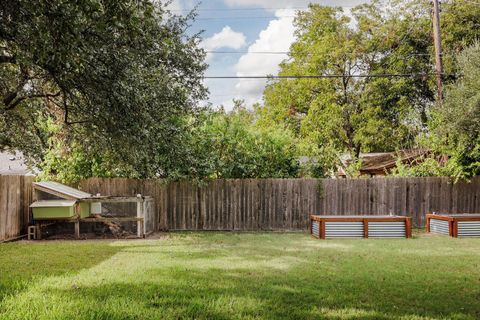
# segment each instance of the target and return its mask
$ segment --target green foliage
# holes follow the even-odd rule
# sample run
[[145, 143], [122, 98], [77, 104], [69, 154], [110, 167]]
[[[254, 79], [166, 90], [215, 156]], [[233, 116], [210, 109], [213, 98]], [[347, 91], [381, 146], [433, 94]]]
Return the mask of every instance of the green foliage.
[[19, 109], [14, 112], [0, 113], [0, 150], [7, 148], [12, 148], [22, 150], [25, 156], [32, 161], [40, 159], [44, 151], [48, 145], [48, 134], [45, 128], [45, 124], [48, 118], [42, 110], [41, 102], [36, 101], [31, 103], [31, 107], [29, 110], [23, 109]]
[[[413, 147], [419, 134], [427, 130], [428, 115], [435, 101], [435, 79], [432, 73], [434, 62], [431, 28], [430, 3], [414, 1], [392, 1], [388, 6], [374, 0], [371, 4], [359, 6], [351, 11], [356, 24], [338, 8], [311, 5], [308, 11], [298, 13], [295, 23], [296, 42], [291, 46], [290, 58], [281, 64], [279, 75], [341, 75], [345, 77], [322, 79], [284, 79], [271, 82], [264, 92], [265, 106], [259, 110], [259, 125], [268, 126], [274, 123], [292, 130], [299, 141], [299, 150], [303, 155], [318, 159], [317, 164], [323, 168], [322, 173], [332, 172], [339, 161], [339, 156], [347, 151], [356, 159], [361, 152], [387, 152]], [[479, 36], [477, 25], [480, 15], [480, 8], [466, 1], [456, 1], [455, 5], [447, 4], [449, 9], [442, 13], [442, 35], [444, 35], [445, 69], [447, 74], [456, 73], [455, 53]], [[362, 78], [357, 76], [377, 74], [413, 74], [418, 76], [402, 77], [368, 77]], [[447, 84], [453, 79], [446, 75]]]
[[[47, 143], [48, 147], [44, 153], [43, 160], [38, 165], [41, 171], [40, 179], [53, 179], [67, 183], [74, 183], [89, 177], [101, 177], [110, 178], [119, 177], [142, 178], [162, 178], [170, 180], [174, 180], [190, 178], [199, 180], [209, 175], [208, 168], [211, 164], [204, 150], [200, 150], [195, 141], [195, 135], [201, 122], [202, 112], [195, 116], [178, 117], [176, 123], [172, 124], [175, 131], [166, 139], [157, 144], [154, 152], [144, 155], [134, 150], [135, 153], [124, 157], [124, 153], [128, 150], [113, 151], [109, 148], [100, 149], [89, 143], [77, 143], [69, 139], [69, 131], [65, 132], [61, 126], [52, 121], [47, 121], [46, 131], [51, 133]], [[133, 163], [128, 160], [134, 156], [138, 158]]]
[[287, 130], [276, 127], [257, 127], [254, 112], [248, 110], [243, 106], [241, 101], [237, 101], [234, 110], [226, 113], [223, 108], [218, 111], [204, 113], [204, 121], [195, 134], [195, 144], [197, 148], [197, 154], [204, 159], [204, 175], [213, 178], [278, 178], [295, 177], [298, 172], [298, 162], [295, 154], [296, 150], [293, 135]]
[[[0, 125], [2, 129], [0, 147], [17, 148], [36, 158], [49, 174], [68, 179], [89, 174], [116, 175], [110, 168], [120, 167], [119, 174], [142, 177], [166, 176], [175, 175], [177, 167], [171, 157], [179, 153], [184, 153], [181, 133], [186, 117], [193, 111], [198, 100], [204, 97], [205, 89], [201, 83], [201, 75], [205, 69], [204, 52], [198, 47], [199, 35], [188, 36], [186, 31], [191, 16], [179, 17], [167, 12], [162, 1], [116, 1], [102, 0], [66, 1], [40, 1], [12, 0], [0, 6]], [[42, 131], [39, 122], [52, 121], [62, 127], [54, 133], [59, 137], [52, 137], [53, 132]]]
[[450, 175], [457, 179], [462, 178], [468, 178], [480, 174], [480, 44], [478, 43], [464, 50], [458, 57], [458, 66], [461, 76], [458, 81], [450, 85], [446, 88], [445, 99], [444, 103], [436, 108], [432, 114], [432, 120], [430, 126], [431, 134], [426, 137], [427, 142], [430, 147], [440, 153], [446, 154], [450, 157], [449, 162], [451, 166], [455, 168]]
[[[395, 65], [391, 52], [393, 46], [404, 52], [414, 54], [421, 49], [413, 45], [405, 48], [406, 39], [401, 36], [414, 37], [422, 33], [403, 30], [404, 26], [395, 23], [396, 16], [387, 17], [381, 10], [381, 6], [375, 4], [359, 7], [352, 12], [358, 23], [358, 28], [352, 28], [350, 18], [342, 14], [341, 9], [312, 5], [309, 11], [300, 13], [295, 21], [297, 41], [291, 46], [291, 60], [283, 64], [279, 75], [344, 75], [344, 78], [283, 80], [271, 84], [265, 91], [266, 109], [264, 123], [274, 121], [285, 124], [295, 130], [301, 138], [318, 146], [318, 150], [340, 153], [347, 151], [357, 157], [361, 151], [390, 151], [408, 144], [412, 141], [412, 133], [417, 129], [412, 125], [408, 125], [406, 120], [411, 116], [412, 103], [422, 99], [414, 88], [421, 86], [427, 86], [426, 79], [413, 79], [356, 78], [360, 75], [406, 72], [403, 60]], [[408, 73], [423, 72], [429, 61], [410, 66]], [[422, 25], [414, 25], [414, 29], [421, 29]]]
[[361, 176], [361, 174], [360, 170], [362, 166], [362, 161], [363, 160], [354, 158], [344, 169], [346, 176], [350, 178], [357, 178]]
[[438, 158], [436, 158], [433, 156], [426, 156], [422, 159], [417, 159], [418, 164], [404, 164], [399, 158], [396, 162], [396, 167], [392, 170], [391, 175], [399, 177], [430, 177], [428, 176], [452, 177], [456, 181], [461, 178], [463, 178], [463, 175], [459, 168], [458, 164], [454, 161], [450, 160], [445, 163], [441, 163]]
[[[480, 170], [478, 103], [478, 53], [472, 51], [458, 61], [456, 55], [479, 38], [480, 7], [466, 0], [445, 3], [441, 21], [446, 83], [453, 83], [453, 73], [465, 75], [458, 83], [447, 88], [445, 107], [432, 111], [435, 99], [435, 78], [431, 73], [434, 64], [429, 3], [410, 0], [393, 0], [386, 5], [378, 0], [356, 7], [349, 16], [339, 8], [311, 5], [309, 10], [300, 12], [295, 20], [296, 41], [291, 48], [290, 59], [281, 64], [280, 75], [343, 75], [339, 78], [280, 80], [270, 82], [264, 93], [265, 105], [249, 112], [239, 102], [233, 112], [203, 110], [195, 106], [206, 94], [201, 77], [206, 67], [204, 51], [198, 47], [199, 35], [188, 35], [187, 29], [193, 16], [179, 17], [166, 10], [164, 1], [115, 1], [111, 0], [47, 1], [11, 0], [0, 6], [0, 148], [15, 148], [24, 152], [42, 170], [44, 177], [69, 182], [92, 176], [149, 178], [156, 177], [173, 179], [294, 177], [298, 176], [325, 177], [335, 173], [341, 155], [348, 151], [354, 160], [362, 152], [381, 152], [413, 147], [420, 135], [436, 153], [449, 155], [448, 164], [437, 166], [429, 159], [416, 168], [398, 167], [396, 175], [449, 175], [458, 179], [477, 175]], [[357, 77], [376, 74], [418, 74], [410, 77]], [[347, 172], [352, 177], [358, 173], [360, 161], [353, 161]]]

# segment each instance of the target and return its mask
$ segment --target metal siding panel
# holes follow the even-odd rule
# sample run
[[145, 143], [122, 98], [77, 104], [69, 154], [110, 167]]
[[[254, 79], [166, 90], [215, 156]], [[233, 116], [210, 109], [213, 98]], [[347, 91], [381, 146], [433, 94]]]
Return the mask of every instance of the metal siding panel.
[[450, 235], [449, 228], [449, 222], [444, 220], [432, 219], [430, 219], [430, 232], [433, 233], [448, 235]]
[[325, 222], [325, 234], [326, 238], [363, 238], [363, 222]]
[[480, 237], [480, 221], [458, 221], [458, 237]]
[[319, 222], [317, 221], [313, 221], [312, 224], [312, 235], [318, 238], [319, 236]]
[[391, 221], [393, 222], [368, 222], [368, 234], [369, 238], [406, 238], [406, 233], [405, 222]]

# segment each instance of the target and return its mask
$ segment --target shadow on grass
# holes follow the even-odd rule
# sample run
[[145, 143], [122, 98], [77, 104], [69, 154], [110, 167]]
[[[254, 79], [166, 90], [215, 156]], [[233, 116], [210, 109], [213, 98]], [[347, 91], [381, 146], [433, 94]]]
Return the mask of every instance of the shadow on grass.
[[[317, 241], [298, 235], [260, 235], [233, 236], [213, 235], [172, 240], [164, 243], [116, 245], [112, 246], [101, 244], [95, 248], [61, 248], [54, 253], [54, 261], [48, 262], [54, 272], [43, 282], [5, 300], [0, 315], [1, 319], [244, 319], [480, 319], [480, 275], [478, 265], [477, 243], [453, 242], [443, 238], [417, 241]], [[81, 256], [81, 252], [88, 254], [72, 269], [73, 256], [65, 260], [67, 254]], [[90, 254], [97, 256], [97, 260], [89, 259]], [[43, 278], [49, 274], [38, 272]]]
[[[361, 271], [343, 273], [338, 272], [319, 274], [313, 267], [310, 271], [300, 266], [291, 268], [287, 271], [260, 269], [232, 268], [227, 270], [222, 268], [196, 268], [194, 258], [190, 264], [183, 267], [156, 268], [149, 270], [138, 279], [147, 278], [152, 281], [139, 281], [111, 283], [100, 285], [45, 289], [41, 294], [48, 297], [48, 301], [63, 303], [60, 309], [34, 301], [23, 301], [20, 309], [32, 311], [36, 315], [61, 319], [224, 319], [240, 318], [287, 319], [419, 319], [423, 317], [438, 319], [480, 319], [479, 291], [464, 292], [467, 285], [456, 276], [449, 274], [427, 277], [420, 282], [407, 276], [395, 277], [388, 271], [379, 270], [370, 274]], [[29, 318], [28, 314], [12, 313], [12, 320], [16, 317]]]
[[[345, 279], [339, 278], [328, 281], [317, 281], [298, 276], [260, 275], [250, 274], [245, 270], [233, 270], [227, 271], [215, 269], [200, 271], [182, 271], [172, 269], [150, 271], [153, 278], [171, 277], [172, 282], [168, 284], [142, 283], [124, 284], [120, 283], [98, 286], [48, 290], [45, 294], [51, 297], [61, 299], [78, 307], [77, 309], [65, 308], [59, 313], [55, 314], [57, 318], [66, 319], [74, 317], [78, 319], [155, 319], [159, 318], [168, 319], [188, 318], [207, 319], [255, 318], [274, 319], [396, 319], [403, 318], [413, 319], [422, 317], [450, 319], [478, 319], [478, 297], [460, 296], [456, 288], [423, 289], [413, 283], [401, 284], [394, 280], [368, 279]], [[410, 290], [417, 290], [415, 295], [410, 301], [409, 297]], [[386, 288], [379, 291], [373, 289], [377, 287]], [[444, 301], [439, 301], [438, 297], [444, 297]], [[41, 316], [43, 310], [38, 310]]]
[[103, 241], [97, 242], [64, 241], [34, 242], [21, 242], [9, 243], [0, 245], [0, 302], [8, 295], [14, 295], [19, 293], [27, 287], [30, 282], [35, 282], [43, 278], [68, 274], [74, 274], [81, 270], [90, 268], [111, 257], [124, 248], [120, 246], [109, 246], [110, 242]]

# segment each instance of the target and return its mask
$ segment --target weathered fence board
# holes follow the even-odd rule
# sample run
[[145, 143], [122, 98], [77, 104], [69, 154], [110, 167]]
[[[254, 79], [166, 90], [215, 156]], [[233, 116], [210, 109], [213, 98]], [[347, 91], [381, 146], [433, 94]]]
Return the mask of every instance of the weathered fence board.
[[28, 176], [0, 176], [0, 241], [15, 238], [25, 233], [30, 218], [29, 207], [32, 201], [32, 183], [35, 178]]
[[303, 230], [307, 228], [310, 214], [361, 215], [368, 214], [379, 215], [390, 214], [412, 216], [414, 225], [423, 227], [425, 213], [430, 211], [441, 212], [480, 212], [480, 177], [476, 177], [471, 183], [461, 182], [453, 184], [446, 178], [384, 178], [362, 179], [271, 179], [215, 180], [198, 185], [188, 182], [175, 182], [167, 184], [153, 180], [105, 179], [90, 179], [82, 182], [81, 186], [84, 190], [95, 193], [125, 195], [140, 193], [153, 196], [155, 200], [157, 219], [157, 230]]
[[[362, 179], [271, 179], [215, 180], [199, 184], [184, 181], [168, 183], [159, 180], [103, 179], [93, 178], [81, 182], [78, 187], [93, 194], [112, 195], [132, 195], [141, 194], [155, 197], [155, 218], [153, 223], [156, 230], [305, 230], [309, 223], [309, 214], [348, 215], [379, 215], [390, 214], [411, 216], [415, 226], [424, 226], [425, 213], [432, 211], [443, 213], [451, 212], [480, 213], [480, 177], [476, 177], [470, 183], [464, 182], [453, 184], [446, 178], [384, 178]], [[32, 200], [32, 187], [33, 177], [11, 176], [0, 176], [0, 240], [16, 237], [23, 233], [29, 222], [29, 206]]]

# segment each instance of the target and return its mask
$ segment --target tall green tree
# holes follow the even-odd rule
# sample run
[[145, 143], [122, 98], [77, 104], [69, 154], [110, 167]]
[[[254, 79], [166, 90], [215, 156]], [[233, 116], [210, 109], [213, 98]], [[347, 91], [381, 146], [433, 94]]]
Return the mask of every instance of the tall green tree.
[[196, 108], [197, 101], [205, 96], [206, 91], [200, 80], [205, 69], [204, 52], [198, 47], [199, 35], [189, 36], [186, 31], [192, 16], [182, 17], [171, 14], [161, 1], [135, 1], [125, 0], [37, 1], [13, 0], [2, 2], [0, 9], [0, 130], [0, 146], [20, 149], [40, 161], [51, 159], [44, 167], [53, 174], [64, 169], [58, 164], [72, 161], [73, 154], [81, 154], [84, 170], [78, 174], [89, 176], [95, 172], [92, 166], [98, 165], [97, 159], [105, 159], [99, 162], [111, 164], [104, 169], [104, 174], [112, 173], [109, 167], [123, 167], [133, 171], [131, 175], [141, 177], [168, 176], [175, 166], [171, 158], [177, 153], [182, 153], [181, 133], [186, 121], [182, 119]]
[[[296, 42], [291, 46], [289, 59], [282, 63], [279, 75], [341, 76], [336, 78], [283, 80], [272, 81], [265, 91], [265, 106], [260, 110], [261, 116], [260, 123], [266, 127], [272, 122], [291, 128], [300, 140], [299, 152], [317, 159], [325, 172], [334, 169], [341, 153], [348, 152], [355, 158], [362, 152], [392, 151], [413, 146], [418, 135], [427, 129], [428, 115], [435, 101], [433, 45], [431, 38], [431, 21], [429, 3], [414, 1], [393, 1], [387, 5], [377, 1], [352, 9], [351, 16], [343, 13], [341, 8], [324, 7], [319, 5], [311, 5], [309, 10], [299, 13], [295, 21]], [[477, 37], [480, 9], [466, 1], [457, 1], [458, 4], [449, 6], [443, 14], [442, 30], [445, 34], [445, 69], [447, 74], [454, 74], [456, 70], [453, 54]], [[446, 82], [452, 81], [453, 77], [445, 76]], [[462, 29], [452, 26], [460, 22]], [[391, 74], [403, 76], [374, 76]]]
[[216, 178], [281, 178], [296, 177], [300, 168], [296, 154], [295, 140], [291, 132], [282, 128], [273, 126], [263, 128], [258, 126], [255, 112], [246, 108], [242, 101], [236, 101], [234, 109], [228, 112], [221, 108], [217, 111], [211, 111], [204, 113], [202, 122], [193, 133], [193, 140], [196, 150], [198, 167], [205, 177]]
[[458, 58], [458, 65], [460, 77], [457, 81], [446, 88], [445, 99], [444, 104], [437, 106], [434, 110], [430, 129], [432, 130], [428, 135], [429, 146], [438, 153], [450, 156], [447, 174], [457, 178], [469, 178], [476, 175], [480, 175], [480, 45], [477, 41], [477, 43], [463, 51]]

